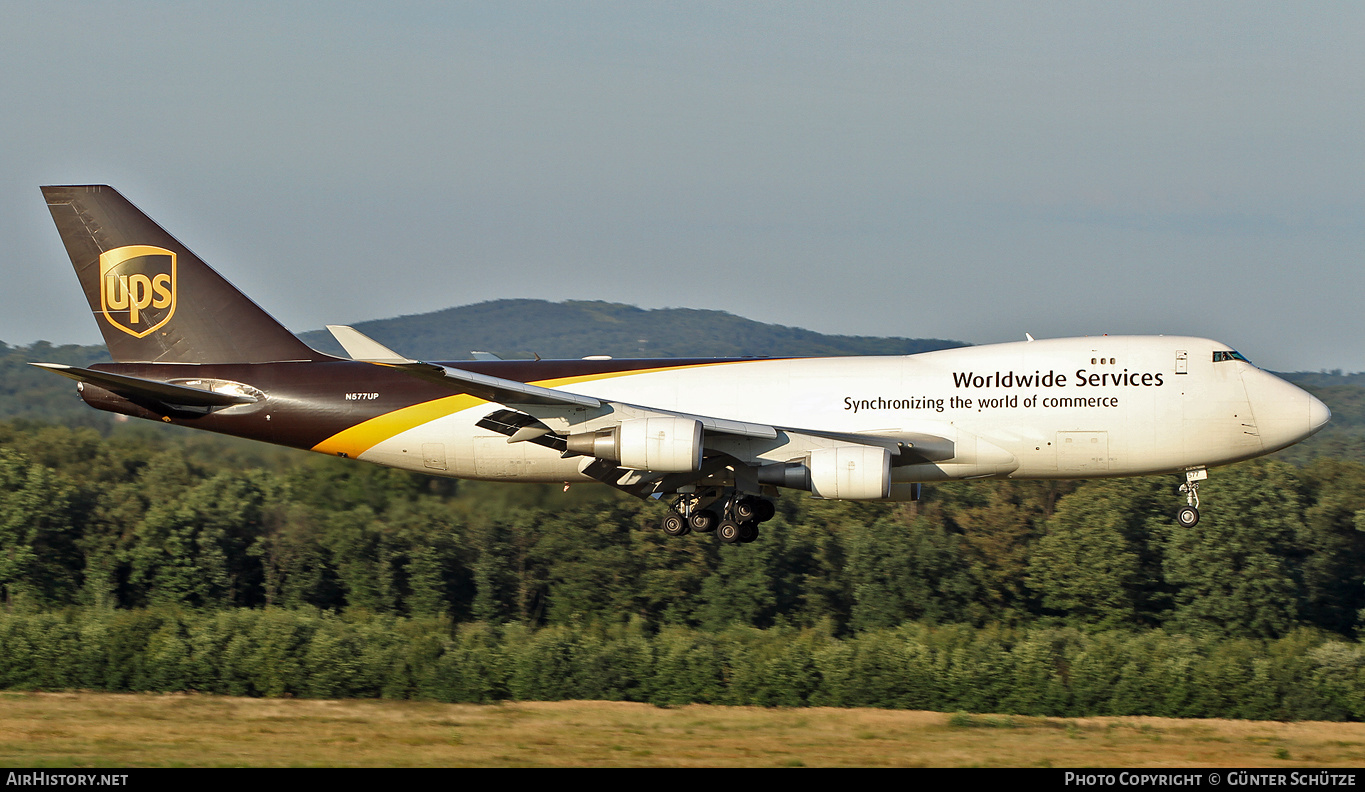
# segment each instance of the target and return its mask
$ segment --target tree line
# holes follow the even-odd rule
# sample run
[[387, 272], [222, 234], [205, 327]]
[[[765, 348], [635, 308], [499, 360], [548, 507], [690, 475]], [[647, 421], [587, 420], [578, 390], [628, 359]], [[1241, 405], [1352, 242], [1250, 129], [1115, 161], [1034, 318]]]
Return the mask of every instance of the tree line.
[[836, 638], [827, 627], [758, 629], [734, 626], [715, 632], [682, 627], [648, 630], [637, 620], [616, 625], [576, 624], [533, 629], [524, 624], [454, 623], [445, 618], [393, 616], [355, 609], [342, 613], [276, 609], [194, 610], [163, 606], [129, 611], [90, 608], [0, 615], [0, 688], [126, 691], [196, 691], [238, 696], [375, 697], [466, 702], [585, 699], [639, 701], [667, 707], [695, 703], [761, 706], [858, 706], [1071, 717], [1093, 715], [1335, 720], [1365, 719], [1365, 647], [1302, 629], [1277, 639], [1224, 639], [1173, 634], [1162, 630], [1089, 632], [1066, 627], [985, 627], [911, 623]]
[[925, 501], [908, 504], [835, 503], [788, 492], [757, 543], [728, 547], [703, 534], [670, 539], [657, 528], [663, 505], [626, 498], [604, 488], [482, 484], [441, 479], [316, 455], [283, 455], [269, 447], [198, 436], [192, 442], [163, 432], [102, 434], [92, 429], [0, 423], [0, 600], [11, 613], [77, 606], [120, 610], [172, 606], [209, 610], [274, 607], [339, 612], [355, 609], [386, 615], [540, 627], [636, 623], [653, 632], [672, 627], [718, 632], [731, 627], [825, 629], [838, 638], [909, 623], [1065, 627], [1087, 632], [1156, 629], [1202, 637], [1275, 640], [1305, 628], [1352, 638], [1365, 610], [1365, 465], [1323, 458], [1301, 468], [1270, 459], [1215, 470], [1201, 490], [1203, 520], [1191, 529], [1174, 524], [1175, 477], [1069, 482], [989, 481], [927, 486]]

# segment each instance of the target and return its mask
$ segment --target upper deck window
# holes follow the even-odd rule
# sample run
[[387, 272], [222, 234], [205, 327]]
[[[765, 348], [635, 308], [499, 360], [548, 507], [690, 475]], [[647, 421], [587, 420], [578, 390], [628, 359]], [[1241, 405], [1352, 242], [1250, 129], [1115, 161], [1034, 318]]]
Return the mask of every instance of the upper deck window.
[[1251, 363], [1248, 359], [1240, 353], [1235, 351], [1213, 351], [1213, 363], [1232, 360], [1240, 360], [1244, 362]]

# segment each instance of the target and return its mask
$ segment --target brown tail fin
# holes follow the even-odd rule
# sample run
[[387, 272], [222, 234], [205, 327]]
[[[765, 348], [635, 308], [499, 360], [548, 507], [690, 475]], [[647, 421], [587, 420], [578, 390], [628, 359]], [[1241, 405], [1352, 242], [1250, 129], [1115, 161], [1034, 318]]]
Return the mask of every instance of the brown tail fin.
[[42, 191], [112, 357], [117, 362], [242, 363], [329, 359], [308, 347], [110, 186], [43, 186]]

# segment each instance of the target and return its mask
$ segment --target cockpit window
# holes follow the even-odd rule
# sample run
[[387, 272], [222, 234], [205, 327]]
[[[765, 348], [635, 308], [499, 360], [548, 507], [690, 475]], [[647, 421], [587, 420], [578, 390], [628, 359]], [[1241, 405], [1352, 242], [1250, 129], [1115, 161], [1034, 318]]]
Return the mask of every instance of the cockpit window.
[[1240, 360], [1244, 362], [1251, 363], [1248, 359], [1240, 353], [1235, 351], [1213, 351], [1213, 363], [1234, 360]]

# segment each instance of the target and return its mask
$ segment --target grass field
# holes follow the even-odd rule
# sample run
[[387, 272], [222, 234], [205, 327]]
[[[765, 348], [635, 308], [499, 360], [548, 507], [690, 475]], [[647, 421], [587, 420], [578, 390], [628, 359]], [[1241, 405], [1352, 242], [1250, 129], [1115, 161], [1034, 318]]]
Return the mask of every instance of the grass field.
[[1041, 718], [862, 709], [771, 709], [701, 706], [666, 709], [642, 704], [603, 702], [525, 702], [483, 706], [404, 701], [253, 699], [208, 696], [77, 693], [0, 693], [0, 765], [49, 767], [262, 766], [684, 766], [727, 767], [906, 766], [1071, 767], [1312, 767], [1365, 765], [1365, 723], [1295, 723], [1147, 718]]

